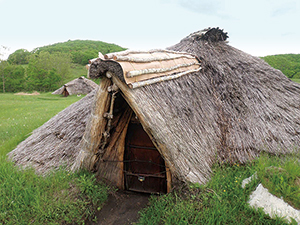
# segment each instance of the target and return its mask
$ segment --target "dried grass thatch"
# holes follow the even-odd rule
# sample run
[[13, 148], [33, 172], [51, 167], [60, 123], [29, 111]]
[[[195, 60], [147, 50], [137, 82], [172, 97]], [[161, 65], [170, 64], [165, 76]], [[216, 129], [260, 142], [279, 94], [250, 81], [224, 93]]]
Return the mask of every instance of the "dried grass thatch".
[[66, 108], [40, 127], [33, 131], [32, 135], [22, 142], [12, 151], [8, 155], [17, 165], [24, 166], [32, 166], [39, 173], [44, 173], [50, 170], [63, 166], [68, 167], [74, 163], [74, 161], [78, 154], [78, 146], [85, 130], [87, 119], [89, 118], [92, 101], [96, 90], [95, 90], [77, 102]]
[[97, 88], [98, 85], [94, 82], [82, 76], [69, 82], [68, 83], [63, 85], [63, 86], [52, 93], [52, 94], [65, 95], [63, 96], [82, 94], [87, 94], [89, 93], [96, 88]]
[[215, 38], [208, 38], [205, 32], [197, 32], [184, 39], [179, 43], [169, 48], [174, 51], [187, 52], [195, 55], [200, 59], [202, 70], [170, 81], [158, 83], [131, 90], [125, 85], [121, 66], [111, 60], [95, 60], [90, 67], [90, 77], [105, 76], [108, 70], [112, 75], [112, 81], [119, 86], [124, 97], [140, 120], [143, 126], [170, 167], [172, 174], [181, 180], [204, 183], [209, 179], [212, 164], [216, 162], [236, 162], [243, 163], [259, 155], [261, 151], [277, 154], [290, 153], [299, 149], [300, 139], [300, 85], [291, 81], [283, 74], [270, 66], [261, 59], [252, 56], [230, 46], [224, 42], [225, 36], [220, 34], [217, 28]]

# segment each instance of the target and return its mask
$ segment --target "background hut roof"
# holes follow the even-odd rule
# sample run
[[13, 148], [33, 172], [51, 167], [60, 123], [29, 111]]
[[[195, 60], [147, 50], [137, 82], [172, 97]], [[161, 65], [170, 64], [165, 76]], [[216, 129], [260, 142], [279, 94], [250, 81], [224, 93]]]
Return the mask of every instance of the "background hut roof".
[[63, 86], [52, 93], [53, 94], [63, 94], [64, 90], [67, 90], [70, 95], [79, 94], [88, 94], [98, 86], [96, 83], [82, 76], [69, 82], [68, 83], [63, 85]]
[[61, 166], [66, 166], [67, 168], [72, 165], [79, 152], [78, 147], [86, 127], [86, 123], [91, 111], [91, 106], [96, 89], [89, 94], [77, 102], [68, 107], [59, 113], [39, 128], [33, 131], [32, 135], [22, 142], [12, 151], [7, 155], [18, 165], [25, 166], [32, 166], [39, 173], [44, 173], [51, 169]]
[[[162, 155], [170, 166], [172, 171], [179, 179], [203, 183], [209, 178], [212, 164], [217, 161], [222, 162], [239, 162], [243, 163], [252, 158], [258, 156], [261, 151], [265, 151], [276, 154], [292, 152], [299, 149], [300, 139], [300, 85], [291, 81], [283, 74], [270, 66], [261, 59], [254, 57], [228, 45], [224, 40], [228, 35], [221, 30], [216, 28], [213, 33], [210, 29], [189, 35], [179, 43], [169, 48], [170, 50], [195, 54], [201, 61], [201, 70], [173, 80], [158, 83], [131, 90], [124, 85], [120, 87], [125, 99], [131, 102], [132, 107], [136, 114], [142, 117], [143, 125], [152, 138]], [[107, 71], [111, 71], [120, 81], [124, 81], [121, 67], [111, 60], [105, 61], [98, 59], [91, 64], [90, 71], [90, 77], [104, 76]], [[212, 38], [205, 34], [212, 33]]]

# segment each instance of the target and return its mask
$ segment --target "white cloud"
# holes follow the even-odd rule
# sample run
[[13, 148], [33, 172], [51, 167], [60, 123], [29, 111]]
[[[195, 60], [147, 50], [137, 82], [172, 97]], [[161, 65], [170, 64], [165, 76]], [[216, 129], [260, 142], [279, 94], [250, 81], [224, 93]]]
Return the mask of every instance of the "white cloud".
[[220, 2], [219, 0], [215, 1], [211, 0], [179, 0], [179, 4], [184, 7], [188, 9], [197, 13], [204, 14], [212, 15], [213, 14], [217, 14], [220, 6]]
[[289, 2], [281, 3], [281, 4], [276, 6], [276, 7], [272, 12], [272, 17], [276, 17], [281, 16], [292, 13], [296, 13], [297, 9], [297, 4], [294, 0], [293, 2]]
[[222, 19], [235, 19], [231, 15], [226, 12], [224, 12], [225, 3], [223, 1], [217, 0], [178, 0], [178, 4], [182, 7], [187, 9], [198, 14], [200, 14], [206, 16], [213, 16], [218, 17]]

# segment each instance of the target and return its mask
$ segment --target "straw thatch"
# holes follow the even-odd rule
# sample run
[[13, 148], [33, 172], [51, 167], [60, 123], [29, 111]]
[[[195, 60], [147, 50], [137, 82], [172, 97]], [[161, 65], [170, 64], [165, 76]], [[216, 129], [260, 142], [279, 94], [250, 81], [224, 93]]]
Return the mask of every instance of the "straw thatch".
[[[136, 115], [145, 130], [164, 159], [173, 177], [185, 181], [204, 183], [209, 179], [212, 164], [216, 162], [236, 162], [243, 163], [256, 157], [263, 151], [275, 154], [283, 154], [298, 151], [300, 142], [300, 85], [292, 82], [279, 71], [271, 67], [261, 59], [252, 56], [232, 47], [225, 42], [228, 36], [222, 30], [213, 28], [191, 34], [179, 43], [169, 48], [169, 50], [189, 53], [196, 56], [200, 63], [201, 70], [172, 78], [165, 81], [143, 86], [133, 89], [129, 88], [125, 81], [121, 65], [113, 59], [97, 59], [92, 61], [89, 72], [91, 77], [103, 77], [97, 92], [89, 95], [60, 113], [34, 132], [31, 136], [19, 145], [10, 155], [18, 164], [32, 164], [40, 171], [44, 171], [52, 166], [57, 167], [61, 162], [70, 165], [74, 163], [73, 168], [84, 167], [93, 170], [97, 170], [99, 175], [122, 187], [122, 165], [125, 138], [129, 120], [132, 114]], [[110, 160], [114, 163], [103, 163]], [[115, 107], [112, 108], [115, 99]]]
[[12, 151], [8, 155], [17, 165], [24, 166], [32, 166], [39, 173], [44, 173], [50, 170], [63, 166], [68, 167], [73, 164], [79, 152], [78, 147], [85, 129], [87, 120], [90, 114], [92, 101], [95, 94], [95, 90], [77, 102], [66, 108], [40, 127], [33, 131], [32, 135], [22, 142]]
[[[105, 60], [99, 59], [92, 62], [90, 69], [90, 77], [104, 77], [108, 74], [114, 84], [120, 88], [121, 93], [141, 122], [146, 131], [170, 168], [172, 175], [182, 180], [203, 183], [209, 179], [212, 164], [216, 162], [236, 162], [243, 163], [259, 155], [261, 151], [277, 154], [289, 153], [298, 150], [300, 142], [300, 85], [292, 82], [285, 75], [271, 67], [261, 59], [252, 56], [230, 46], [225, 41], [228, 35], [219, 29], [210, 29], [205, 31], [194, 33], [168, 49], [175, 51], [186, 52], [196, 55], [200, 59], [202, 70], [179, 78], [142, 87], [132, 90], [124, 82], [122, 67], [115, 60]], [[87, 127], [85, 141], [93, 140], [99, 143], [92, 149], [83, 144], [83, 155], [80, 159], [80, 163], [86, 167], [92, 164], [93, 159], [90, 154], [100, 155], [100, 162], [102, 153], [96, 152], [102, 140], [93, 137], [93, 132], [98, 129], [91, 122], [91, 127]]]
[[66, 84], [65, 84], [60, 88], [53, 92], [52, 94], [65, 95], [63, 96], [82, 94], [87, 94], [89, 93], [96, 88], [97, 88], [98, 85], [94, 82], [91, 80], [85, 78], [85, 77], [82, 76], [78, 78], [71, 81]]

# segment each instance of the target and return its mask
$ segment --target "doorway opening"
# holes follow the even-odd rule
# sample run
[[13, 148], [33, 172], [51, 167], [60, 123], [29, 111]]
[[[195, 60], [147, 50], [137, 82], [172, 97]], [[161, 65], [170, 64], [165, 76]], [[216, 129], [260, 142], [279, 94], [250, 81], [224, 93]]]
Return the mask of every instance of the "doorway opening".
[[167, 193], [167, 181], [166, 166], [164, 160], [152, 142], [150, 138], [144, 130], [141, 124], [133, 117], [129, 125], [126, 138], [126, 142], [124, 158], [124, 173], [125, 189], [127, 190], [148, 193]]
[[66, 97], [69, 96], [69, 92], [68, 92], [66, 87], [65, 86], [62, 94], [65, 98]]

